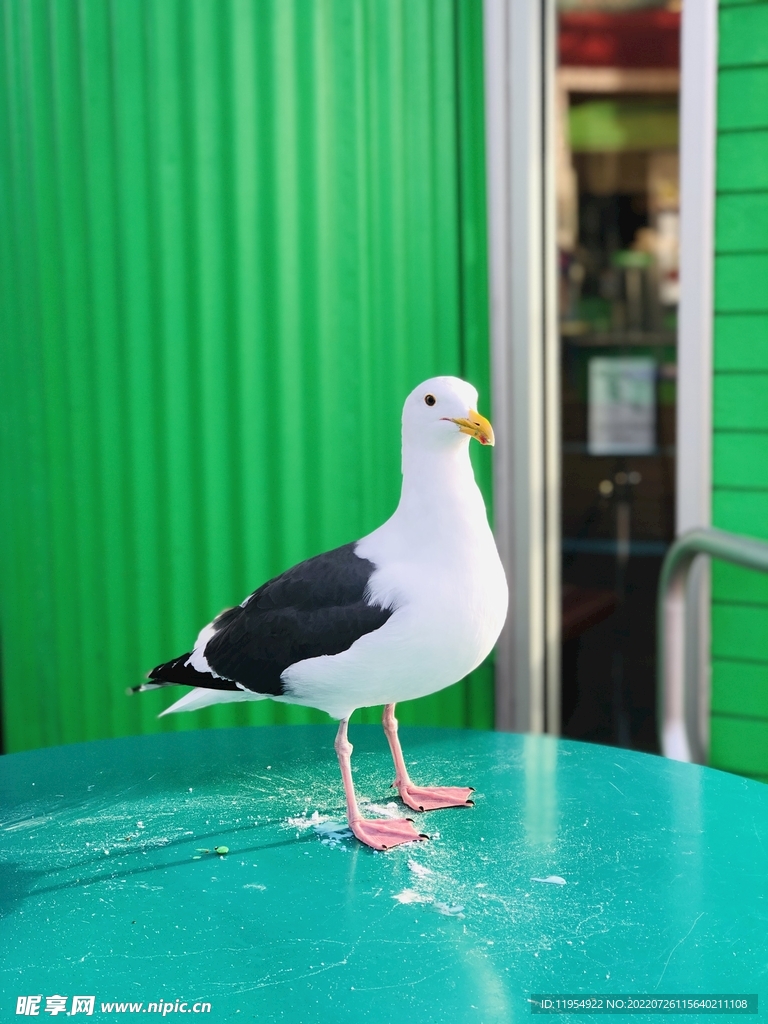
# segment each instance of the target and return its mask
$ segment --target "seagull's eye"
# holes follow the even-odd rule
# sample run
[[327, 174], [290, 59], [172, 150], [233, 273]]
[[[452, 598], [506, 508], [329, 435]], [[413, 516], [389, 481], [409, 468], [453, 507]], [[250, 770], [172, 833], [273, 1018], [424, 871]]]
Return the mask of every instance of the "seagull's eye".
[[430, 407], [436, 405], [436, 398], [431, 394], [427, 394], [424, 399], [426, 404]]

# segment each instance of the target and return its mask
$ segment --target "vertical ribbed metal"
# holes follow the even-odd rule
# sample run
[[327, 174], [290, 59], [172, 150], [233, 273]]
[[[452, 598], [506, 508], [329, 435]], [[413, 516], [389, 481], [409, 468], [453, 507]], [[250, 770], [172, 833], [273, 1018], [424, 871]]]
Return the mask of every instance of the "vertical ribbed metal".
[[[154, 664], [189, 648], [200, 625], [292, 562], [362, 535], [393, 511], [399, 492], [399, 416], [404, 395], [420, 380], [436, 373], [462, 373], [474, 380], [489, 408], [484, 192], [481, 4], [465, 0], [4, 0], [0, 57], [0, 331], [2, 335], [2, 641], [5, 749], [199, 725], [308, 721], [324, 715], [266, 702], [156, 719], [169, 694], [124, 695]], [[493, 686], [487, 666], [468, 682], [400, 711], [400, 720], [490, 726]], [[488, 493], [489, 454], [477, 451], [481, 479]]]

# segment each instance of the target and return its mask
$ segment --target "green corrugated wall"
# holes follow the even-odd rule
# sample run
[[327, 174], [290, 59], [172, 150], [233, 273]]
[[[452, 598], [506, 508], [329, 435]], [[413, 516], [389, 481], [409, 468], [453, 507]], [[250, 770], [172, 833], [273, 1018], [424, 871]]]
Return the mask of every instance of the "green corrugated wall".
[[[715, 289], [713, 524], [724, 529], [768, 540], [768, 2], [720, 2], [720, 17]], [[713, 564], [713, 667], [711, 764], [768, 781], [768, 577], [721, 563]]]
[[[189, 649], [199, 627], [268, 578], [300, 559], [365, 534], [392, 512], [399, 494], [399, 416], [404, 397], [420, 380], [437, 373], [463, 374], [478, 385], [483, 411], [489, 404], [482, 71], [482, 5], [471, 0], [4, 0], [0, 43], [0, 401], [2, 405], [1, 613], [4, 735], [7, 750], [140, 732], [218, 725], [324, 720], [318, 712], [266, 702], [156, 719], [170, 694], [124, 695], [154, 664]], [[461, 685], [400, 709], [401, 721], [491, 727], [492, 673], [487, 664]], [[491, 455], [477, 446], [476, 465], [488, 495]]]

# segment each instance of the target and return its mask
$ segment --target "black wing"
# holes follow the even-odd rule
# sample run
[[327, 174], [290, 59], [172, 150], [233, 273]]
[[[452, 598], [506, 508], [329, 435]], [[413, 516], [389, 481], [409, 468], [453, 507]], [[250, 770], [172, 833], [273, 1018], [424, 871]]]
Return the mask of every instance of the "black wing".
[[393, 611], [366, 601], [366, 587], [376, 567], [369, 560], [356, 556], [353, 542], [305, 561], [264, 584], [241, 605], [223, 612], [213, 621], [216, 631], [205, 647], [205, 659], [220, 679], [185, 665], [187, 654], [153, 670], [148, 676], [157, 683], [178, 683], [221, 689], [238, 689], [237, 683], [256, 693], [278, 695], [285, 691], [280, 676], [289, 666], [304, 659], [341, 653], [362, 636], [382, 627]]

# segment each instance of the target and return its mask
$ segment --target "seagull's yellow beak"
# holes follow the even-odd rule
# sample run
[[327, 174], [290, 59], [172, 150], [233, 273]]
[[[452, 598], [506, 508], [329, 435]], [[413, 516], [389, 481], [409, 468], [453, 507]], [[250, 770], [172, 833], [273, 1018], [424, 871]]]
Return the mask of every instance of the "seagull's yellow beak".
[[477, 439], [481, 444], [493, 446], [495, 442], [493, 429], [489, 421], [484, 417], [474, 410], [470, 410], [467, 418], [451, 418], [451, 422], [456, 423], [459, 427], [460, 431], [469, 435]]

